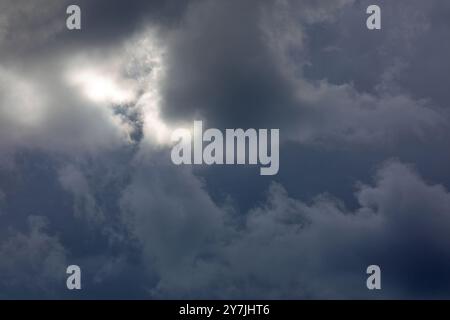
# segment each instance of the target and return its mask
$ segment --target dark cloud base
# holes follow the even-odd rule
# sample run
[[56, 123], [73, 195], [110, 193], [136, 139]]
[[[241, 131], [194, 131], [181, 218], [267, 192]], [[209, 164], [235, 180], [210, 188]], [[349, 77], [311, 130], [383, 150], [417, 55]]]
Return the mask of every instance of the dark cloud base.
[[[444, 1], [381, 1], [383, 28], [377, 33], [365, 29], [365, 9], [371, 2], [347, 0], [331, 1], [79, 1], [83, 14], [83, 31], [72, 33], [64, 29], [66, 1], [6, 1], [0, 1], [0, 299], [184, 299], [188, 298], [239, 299], [354, 299], [417, 299], [450, 298], [450, 180], [448, 67], [450, 6]], [[280, 128], [280, 170], [277, 176], [263, 177], [254, 166], [174, 166], [170, 160], [170, 146], [158, 140], [158, 134], [196, 119], [216, 128]], [[70, 263], [82, 267], [82, 291], [67, 291], [65, 270]], [[366, 290], [366, 266], [377, 263], [382, 268], [382, 291]], [[87, 89], [101, 81], [116, 91], [99, 98]], [[129, 89], [133, 95], [127, 102], [116, 102], [117, 87]], [[81, 85], [69, 77], [86, 70]]]

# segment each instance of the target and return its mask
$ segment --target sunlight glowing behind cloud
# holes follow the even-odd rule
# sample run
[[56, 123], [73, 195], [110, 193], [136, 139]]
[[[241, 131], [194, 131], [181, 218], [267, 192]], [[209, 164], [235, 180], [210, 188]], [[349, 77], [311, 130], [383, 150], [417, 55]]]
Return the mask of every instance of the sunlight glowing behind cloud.
[[130, 102], [135, 98], [135, 93], [131, 85], [124, 80], [118, 79], [111, 74], [106, 74], [94, 69], [86, 69], [81, 71], [76, 71], [70, 74], [69, 77], [70, 82], [75, 85], [80, 87], [85, 96], [95, 102], [104, 102], [116, 104], [122, 104]]
[[165, 75], [165, 49], [158, 40], [154, 32], [150, 30], [147, 30], [127, 43], [126, 47], [127, 72], [136, 79], [142, 92], [135, 106], [141, 114], [143, 123], [144, 143], [152, 145], [163, 146], [169, 144], [172, 131], [171, 125], [162, 119], [161, 112], [163, 105], [161, 94], [161, 89], [162, 81]]
[[84, 53], [74, 57], [66, 71], [66, 79], [69, 85], [73, 87], [85, 98], [102, 107], [110, 109], [118, 106], [124, 109], [124, 113], [137, 112], [142, 123], [143, 135], [143, 142], [154, 146], [158, 145], [162, 146], [170, 143], [170, 137], [173, 130], [161, 117], [162, 99], [160, 94], [162, 81], [165, 71], [165, 61], [164, 57], [165, 49], [161, 44], [152, 30], [146, 30], [127, 41], [109, 53], [104, 53], [100, 56], [93, 53]]

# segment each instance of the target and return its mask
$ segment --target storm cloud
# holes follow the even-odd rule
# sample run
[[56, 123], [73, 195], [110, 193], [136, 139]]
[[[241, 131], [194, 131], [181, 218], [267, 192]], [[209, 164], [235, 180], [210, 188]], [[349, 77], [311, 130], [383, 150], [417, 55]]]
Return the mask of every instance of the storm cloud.
[[[207, 1], [78, 1], [82, 11], [82, 31], [68, 31], [65, 26], [67, 1], [0, 1], [0, 290], [2, 298], [312, 298], [449, 298], [450, 276], [450, 180], [448, 142], [449, 136], [448, 47], [450, 6], [445, 1], [379, 1], [383, 22], [381, 31], [368, 31], [365, 24], [368, 1]], [[170, 132], [180, 127], [190, 127], [195, 119], [215, 128], [280, 128], [280, 170], [277, 176], [261, 177], [252, 166], [174, 166], [170, 159]], [[78, 264], [83, 271], [83, 292], [69, 292], [65, 285], [67, 265]], [[366, 289], [366, 267], [372, 264], [381, 265], [383, 289], [375, 292]]]

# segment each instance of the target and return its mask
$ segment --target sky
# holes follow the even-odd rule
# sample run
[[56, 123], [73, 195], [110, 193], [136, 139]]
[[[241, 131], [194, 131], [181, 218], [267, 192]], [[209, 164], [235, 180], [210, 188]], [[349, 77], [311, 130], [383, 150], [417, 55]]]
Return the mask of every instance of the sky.
[[[443, 0], [401, 0], [397, 1], [335, 0], [214, 1], [84, 0], [0, 0], [0, 299], [450, 299], [450, 111], [450, 41], [450, 2]], [[178, 128], [190, 128], [197, 119], [209, 128], [279, 128], [280, 167], [277, 175], [261, 176], [257, 165], [174, 165], [171, 160], [171, 133]], [[66, 267], [77, 264], [82, 270], [82, 290], [66, 289]], [[66, 8], [73, 3], [81, 8], [82, 30], [66, 29]], [[381, 8], [381, 30], [366, 29], [366, 8], [373, 3]], [[380, 265], [382, 290], [367, 290], [367, 266]]]

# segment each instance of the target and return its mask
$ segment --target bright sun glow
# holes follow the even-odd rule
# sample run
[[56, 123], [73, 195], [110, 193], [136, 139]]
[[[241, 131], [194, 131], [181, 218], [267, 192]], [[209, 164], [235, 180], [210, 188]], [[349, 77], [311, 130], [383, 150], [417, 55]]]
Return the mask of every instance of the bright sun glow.
[[98, 64], [93, 64], [91, 59], [86, 65], [86, 57], [82, 56], [68, 70], [68, 80], [71, 85], [77, 88], [82, 95], [102, 107], [110, 108], [106, 104], [127, 104], [126, 108], [131, 108], [139, 113], [143, 124], [144, 143], [160, 146], [164, 146], [171, 143], [170, 139], [173, 129], [161, 116], [162, 99], [160, 92], [160, 87], [164, 73], [164, 48], [158, 46], [158, 42], [153, 37], [151, 32], [145, 32], [144, 34], [136, 37], [124, 45], [124, 50], [118, 52], [114, 59], [99, 61], [97, 59]]
[[80, 86], [85, 95], [94, 102], [106, 102], [119, 104], [128, 102], [134, 99], [134, 93], [132, 89], [124, 83], [120, 84], [119, 81], [110, 76], [104, 75], [97, 71], [93, 70], [83, 70], [83, 71], [72, 74], [70, 78], [74, 84]]

